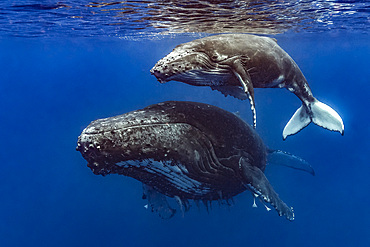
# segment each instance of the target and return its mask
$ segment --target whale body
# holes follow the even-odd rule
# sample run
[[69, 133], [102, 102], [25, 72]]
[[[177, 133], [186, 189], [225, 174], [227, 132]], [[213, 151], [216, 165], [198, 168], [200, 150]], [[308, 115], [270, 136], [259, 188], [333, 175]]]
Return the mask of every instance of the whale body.
[[344, 124], [338, 113], [327, 105], [317, 100], [312, 93], [306, 79], [296, 63], [277, 43], [275, 39], [260, 36], [244, 34], [222, 34], [199, 39], [179, 45], [169, 54], [157, 62], [150, 72], [162, 83], [173, 80], [197, 86], [209, 86], [214, 90], [222, 92], [225, 96], [230, 95], [242, 100], [249, 99], [253, 116], [253, 127], [256, 128], [256, 113], [254, 99], [254, 88], [285, 88], [294, 93], [302, 102], [302, 106], [296, 111], [283, 130], [283, 139], [298, 132], [312, 122], [326, 129], [344, 133]]
[[[144, 185], [144, 193], [153, 211], [158, 212], [162, 218], [171, 218], [175, 211], [168, 204], [165, 196], [174, 198], [180, 203], [181, 207], [189, 208], [188, 200], [202, 201], [206, 203], [213, 201], [226, 201], [246, 190], [250, 191], [254, 197], [273, 206], [279, 215], [291, 220], [295, 219], [293, 210], [282, 201], [267, 179], [264, 173], [269, 152], [262, 140], [252, 127], [234, 114], [212, 105], [190, 102], [168, 101], [117, 116], [103, 119], [95, 120], [84, 129], [78, 139], [77, 149], [88, 163], [88, 167], [97, 175], [118, 174], [128, 176], [141, 181]], [[311, 167], [307, 171], [313, 174]]]

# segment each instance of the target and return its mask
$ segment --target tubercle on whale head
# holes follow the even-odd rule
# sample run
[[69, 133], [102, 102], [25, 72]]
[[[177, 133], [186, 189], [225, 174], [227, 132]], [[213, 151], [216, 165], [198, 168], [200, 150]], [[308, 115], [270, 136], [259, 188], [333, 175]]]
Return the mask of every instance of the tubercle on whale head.
[[169, 54], [157, 62], [154, 67], [150, 70], [151, 74], [155, 76], [160, 83], [164, 83], [170, 81], [175, 77], [192, 70], [197, 70], [202, 69], [205, 60], [207, 60], [205, 53], [195, 51], [195, 49], [189, 49], [180, 47], [182, 48], [176, 48]]
[[154, 75], [161, 84], [163, 84], [167, 82], [168, 80], [165, 79], [166, 77], [165, 73], [164, 76], [157, 68], [156, 70], [154, 66], [150, 71], [152, 75]]

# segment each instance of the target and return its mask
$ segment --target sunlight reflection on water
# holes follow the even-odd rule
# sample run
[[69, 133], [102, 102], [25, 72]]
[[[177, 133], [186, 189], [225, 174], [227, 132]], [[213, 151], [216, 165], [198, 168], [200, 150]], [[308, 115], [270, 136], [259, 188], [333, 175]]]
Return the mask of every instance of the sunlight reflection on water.
[[138, 37], [154, 37], [159, 34], [164, 35], [176, 33], [252, 33], [275, 34], [289, 31], [296, 32], [326, 32], [332, 30], [339, 30], [368, 32], [370, 24], [370, 5], [368, 1], [333, 0], [327, 1], [287, 0], [283, 1], [259, 0], [246, 1], [228, 0], [224, 1], [214, 0], [192, 1], [177, 0], [167, 1], [161, 0], [129, 1], [97, 1], [93, 2], [85, 1], [66, 1], [54, 4], [41, 4], [36, 1], [12, 1], [11, 5], [5, 1], [0, 4], [0, 33], [11, 36], [30, 37], [45, 36], [49, 37], [62, 36], [73, 36], [84, 37], [101, 36]]

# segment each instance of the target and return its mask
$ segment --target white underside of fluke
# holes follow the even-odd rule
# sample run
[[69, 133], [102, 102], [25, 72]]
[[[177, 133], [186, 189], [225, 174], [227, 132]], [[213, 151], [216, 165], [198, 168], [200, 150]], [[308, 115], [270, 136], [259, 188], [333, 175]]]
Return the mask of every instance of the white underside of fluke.
[[313, 112], [312, 121], [317, 125], [332, 131], [336, 131], [341, 133], [342, 135], [344, 131], [344, 125], [342, 120], [338, 113], [330, 107], [322, 102], [316, 101], [317, 102], [313, 103], [311, 107]]
[[336, 131], [343, 134], [344, 130], [344, 126], [343, 122], [341, 118], [337, 112], [327, 105], [323, 103], [316, 100], [316, 101], [310, 103], [308, 107], [302, 105], [295, 113], [289, 121], [285, 127], [283, 131], [283, 139], [286, 140], [287, 136], [295, 134], [307, 126], [311, 122], [312, 122], [319, 126], [332, 131]]
[[283, 131], [283, 137], [284, 141], [287, 137], [287, 136], [295, 134], [308, 125], [311, 121], [310, 117], [308, 115], [304, 106], [302, 105], [294, 114], [285, 127]]

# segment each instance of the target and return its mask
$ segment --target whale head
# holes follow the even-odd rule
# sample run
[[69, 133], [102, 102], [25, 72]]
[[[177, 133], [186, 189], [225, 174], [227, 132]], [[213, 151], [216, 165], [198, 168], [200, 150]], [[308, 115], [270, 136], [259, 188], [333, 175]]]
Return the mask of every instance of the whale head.
[[224, 84], [222, 82], [226, 80], [225, 76], [229, 76], [229, 70], [228, 66], [220, 64], [220, 60], [224, 60], [226, 56], [222, 56], [206, 44], [195, 41], [183, 44], [182, 44], [174, 48], [174, 50], [166, 56], [158, 61], [150, 71], [152, 75], [154, 75], [161, 84], [173, 80], [178, 81], [197, 86], [207, 86]]

